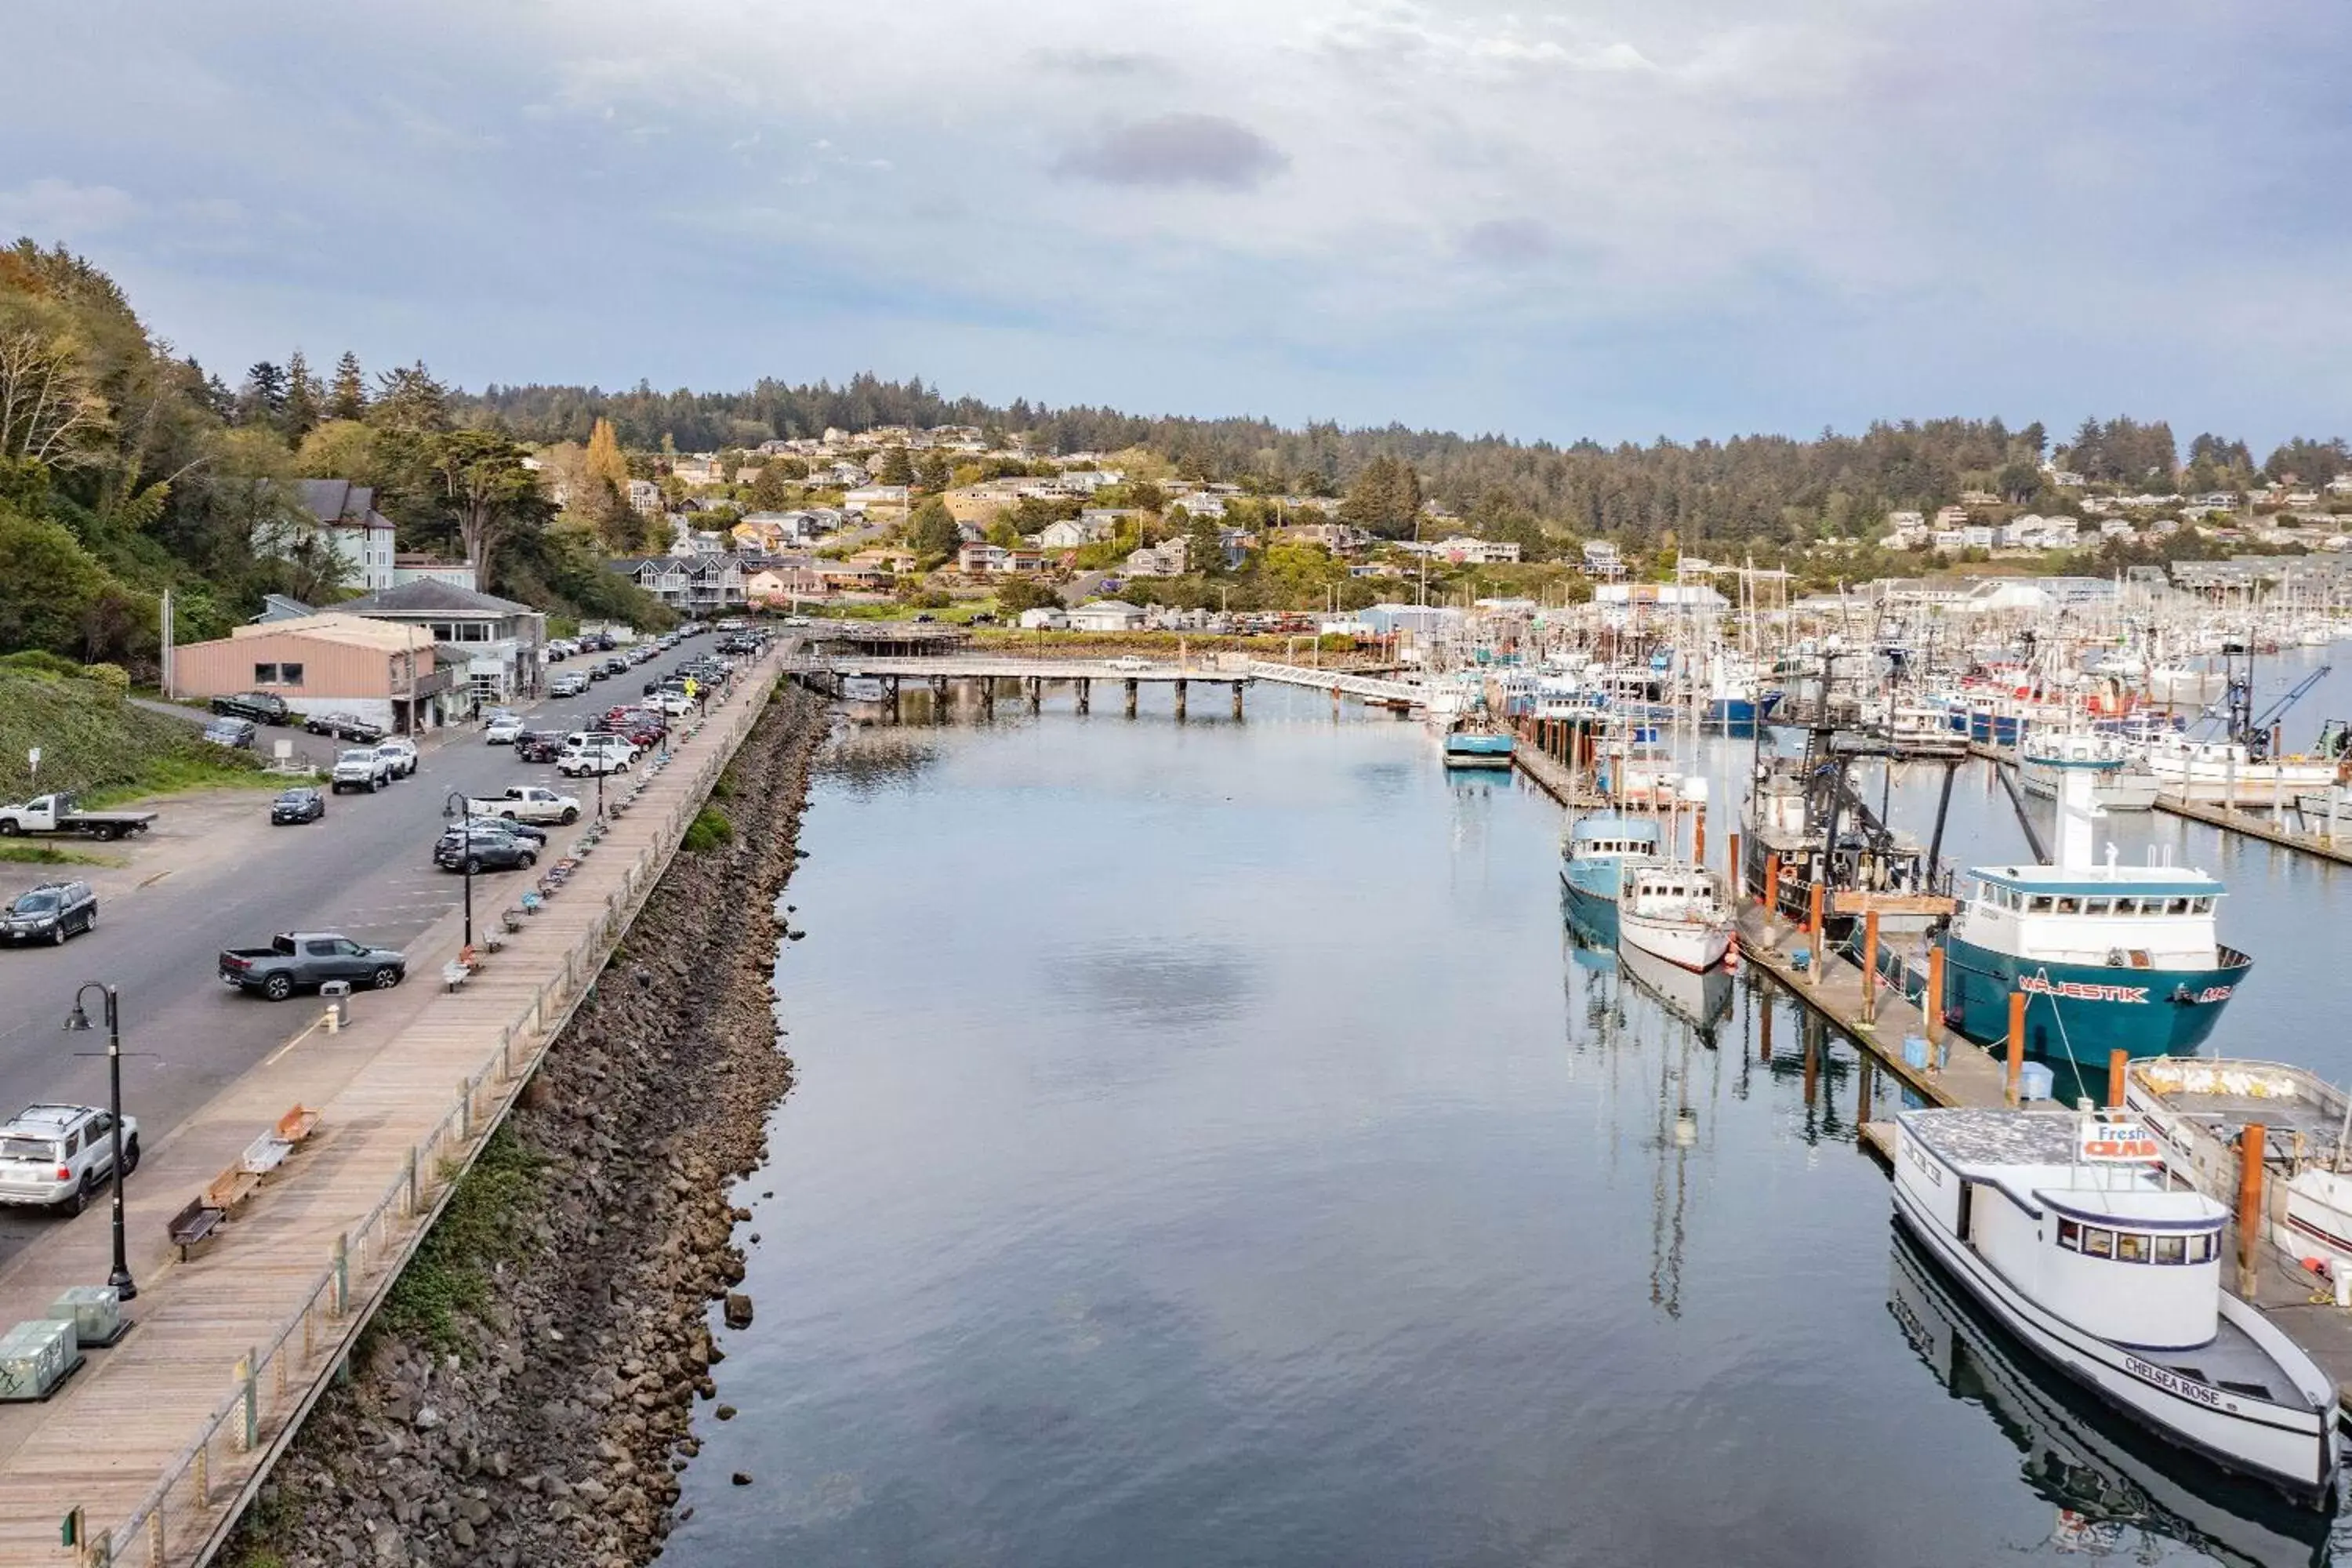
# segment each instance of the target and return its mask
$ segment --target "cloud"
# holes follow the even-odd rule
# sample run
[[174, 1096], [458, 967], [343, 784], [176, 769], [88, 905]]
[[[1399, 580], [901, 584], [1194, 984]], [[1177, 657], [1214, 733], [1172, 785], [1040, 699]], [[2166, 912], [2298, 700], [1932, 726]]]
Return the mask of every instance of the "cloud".
[[1499, 266], [1518, 266], [1548, 259], [1559, 252], [1558, 239], [1544, 223], [1531, 218], [1488, 219], [1473, 225], [1462, 235], [1458, 248], [1465, 258]]
[[1053, 165], [1060, 174], [1118, 185], [1171, 187], [1199, 184], [1242, 192], [1258, 185], [1287, 167], [1290, 159], [1268, 140], [1232, 119], [1209, 114], [1178, 113], [1106, 129], [1086, 143], [1069, 150]]
[[41, 238], [74, 238], [121, 228], [141, 216], [142, 205], [127, 192], [110, 184], [79, 184], [58, 178], [42, 178], [14, 191], [0, 191], [0, 229], [12, 238], [19, 233]]
[[1042, 68], [1084, 78], [1131, 78], [1168, 73], [1171, 64], [1162, 57], [1144, 51], [1076, 47], [1068, 48], [1039, 48], [1032, 51], [1027, 58]]

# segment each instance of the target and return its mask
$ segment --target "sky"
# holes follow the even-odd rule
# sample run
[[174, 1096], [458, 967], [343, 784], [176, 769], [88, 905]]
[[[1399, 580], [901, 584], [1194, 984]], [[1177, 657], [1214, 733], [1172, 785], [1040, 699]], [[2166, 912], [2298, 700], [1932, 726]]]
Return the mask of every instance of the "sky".
[[1853, 430], [1874, 419], [1966, 414], [2052, 426], [2124, 412], [2251, 440], [2352, 432], [2352, 336], [2346, 331], [2352, 5], [2321, 0], [1598, 0], [1545, 6], [1358, 0], [899, 0], [827, 5], [733, 0], [365, 0], [296, 8], [273, 0], [12, 0], [0, 120], [0, 233], [68, 244], [113, 272], [155, 332], [226, 376], [299, 346], [316, 366], [352, 348], [373, 368], [421, 359], [446, 380], [722, 387], [877, 373], [990, 398], [1603, 440]]

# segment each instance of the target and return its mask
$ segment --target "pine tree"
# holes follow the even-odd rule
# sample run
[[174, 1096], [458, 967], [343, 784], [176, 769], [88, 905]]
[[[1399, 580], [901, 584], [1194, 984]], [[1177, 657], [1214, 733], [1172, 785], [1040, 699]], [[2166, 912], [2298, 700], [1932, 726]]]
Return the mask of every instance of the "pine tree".
[[373, 421], [382, 428], [416, 432], [436, 432], [449, 429], [448, 392], [420, 363], [378, 375], [380, 390], [370, 412]]
[[317, 378], [310, 373], [305, 356], [299, 348], [292, 353], [285, 368], [286, 390], [279, 426], [290, 442], [297, 443], [320, 421], [324, 394]]
[[910, 485], [913, 480], [913, 470], [907, 449], [903, 446], [894, 445], [885, 448], [876, 473], [876, 482], [885, 485]]
[[286, 402], [286, 373], [272, 362], [263, 361], [249, 367], [238, 398], [238, 423], [247, 425], [274, 424], [282, 416]]
[[327, 411], [330, 417], [339, 420], [360, 420], [365, 416], [368, 402], [362, 366], [355, 353], [346, 350], [337, 363], [329, 395]]

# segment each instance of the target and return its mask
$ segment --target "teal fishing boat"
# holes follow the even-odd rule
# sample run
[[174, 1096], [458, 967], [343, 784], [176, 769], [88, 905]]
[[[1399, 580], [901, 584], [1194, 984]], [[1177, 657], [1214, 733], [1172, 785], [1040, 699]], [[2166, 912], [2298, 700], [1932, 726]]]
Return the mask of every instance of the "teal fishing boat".
[[1561, 880], [1574, 914], [1584, 924], [1615, 941], [1618, 931], [1618, 902], [1627, 864], [1654, 858], [1661, 850], [1660, 825], [1652, 818], [1611, 813], [1580, 818], [1573, 824], [1562, 855]]
[[1449, 769], [1509, 769], [1512, 764], [1514, 738], [1509, 732], [1465, 730], [1446, 734], [1444, 744], [1444, 765]]

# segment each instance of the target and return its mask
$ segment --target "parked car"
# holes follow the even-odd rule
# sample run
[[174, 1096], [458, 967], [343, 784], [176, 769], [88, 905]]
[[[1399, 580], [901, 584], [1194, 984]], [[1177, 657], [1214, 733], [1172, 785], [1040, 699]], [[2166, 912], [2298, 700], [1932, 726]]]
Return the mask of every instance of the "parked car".
[[459, 831], [446, 832], [436, 846], [435, 862], [445, 870], [474, 872], [526, 868], [536, 863], [537, 846], [516, 835], [476, 829], [470, 832]]
[[602, 681], [609, 679], [614, 672], [609, 667], [607, 662], [601, 659], [588, 667], [588, 679], [592, 681]]
[[[36, 1104], [27, 1107], [0, 1126], [0, 1203], [55, 1208], [69, 1215], [81, 1213], [90, 1198], [113, 1176], [116, 1127], [110, 1111], [90, 1106]], [[136, 1119], [126, 1115], [121, 1124], [122, 1174], [127, 1179], [138, 1166], [141, 1152]]]
[[303, 721], [303, 727], [309, 733], [333, 737], [364, 744], [373, 744], [383, 741], [387, 732], [383, 727], [356, 714], [337, 711], [309, 716]]
[[550, 696], [560, 698], [566, 698], [577, 695], [588, 689], [591, 677], [579, 671], [567, 671], [551, 681], [549, 688]]
[[390, 766], [394, 778], [412, 777], [420, 766], [420, 754], [415, 743], [404, 737], [394, 737], [380, 742], [377, 750]]
[[550, 763], [556, 762], [562, 754], [563, 738], [560, 732], [541, 731], [526, 731], [517, 736], [515, 744], [518, 759], [525, 763]]
[[537, 848], [543, 848], [549, 838], [548, 830], [536, 826], [495, 816], [468, 816], [444, 829], [445, 837], [459, 835], [465, 825], [469, 824], [477, 834], [502, 834], [521, 839]]
[[325, 795], [314, 786], [298, 786], [283, 791], [272, 804], [270, 817], [272, 825], [297, 825], [323, 819], [326, 813]]
[[478, 815], [537, 824], [555, 823], [566, 826], [577, 820], [580, 814], [580, 801], [541, 785], [518, 785], [507, 787], [499, 796], [467, 799], [467, 809]]
[[339, 980], [389, 990], [405, 977], [405, 957], [397, 951], [366, 946], [333, 932], [291, 932], [278, 934], [267, 947], [223, 950], [218, 958], [218, 975], [225, 984], [281, 1002], [298, 989], [313, 990], [327, 981]]
[[1109, 662], [1113, 668], [1124, 670], [1142, 670], [1153, 668], [1152, 661], [1132, 655], [1126, 655], [1113, 658]]
[[248, 750], [254, 747], [257, 732], [257, 725], [250, 720], [225, 717], [213, 720], [205, 729], [202, 738], [207, 742], [226, 747]]
[[0, 919], [0, 937], [12, 943], [43, 942], [61, 946], [70, 936], [93, 930], [99, 920], [98, 898], [87, 882], [73, 880], [37, 885], [18, 896]]
[[656, 691], [648, 700], [647, 705], [670, 717], [680, 717], [692, 712], [696, 706], [695, 700], [681, 690], [664, 689]]
[[567, 750], [557, 764], [557, 772], [564, 777], [581, 778], [626, 773], [632, 765], [633, 751], [624, 737], [613, 737], [616, 744], [608, 748], [592, 748], [575, 751]]
[[211, 713], [275, 725], [282, 725], [291, 721], [292, 710], [285, 700], [272, 693], [250, 692], [213, 697], [208, 703]]
[[362, 789], [372, 794], [392, 783], [390, 763], [373, 748], [353, 748], [339, 753], [331, 775], [331, 786], [333, 793], [341, 794], [349, 789]]
[[512, 744], [524, 731], [524, 721], [519, 717], [510, 714], [504, 717], [491, 720], [486, 727], [483, 738], [490, 745]]

